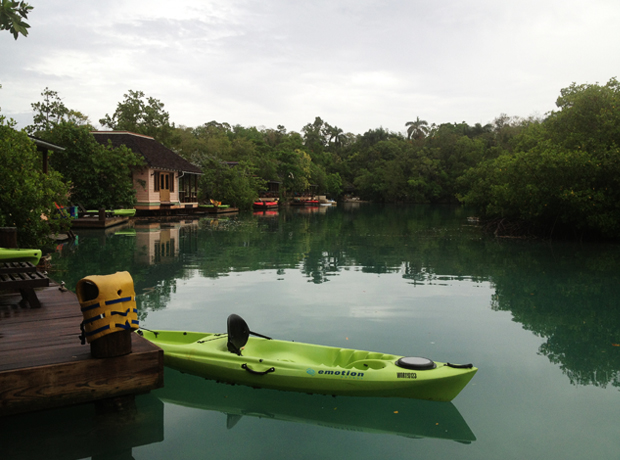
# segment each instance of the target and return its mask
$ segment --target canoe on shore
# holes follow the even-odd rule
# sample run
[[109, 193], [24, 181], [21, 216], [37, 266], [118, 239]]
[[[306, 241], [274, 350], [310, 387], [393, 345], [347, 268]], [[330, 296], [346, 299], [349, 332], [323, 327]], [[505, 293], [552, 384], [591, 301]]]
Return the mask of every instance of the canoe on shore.
[[164, 350], [164, 364], [174, 369], [214, 380], [250, 386], [319, 394], [380, 397], [403, 397], [439, 401], [450, 401], [460, 393], [478, 370], [470, 364], [463, 365], [435, 362], [429, 359], [409, 357], [366, 351], [271, 339], [264, 336], [250, 337], [246, 322], [236, 315], [230, 315], [228, 322], [228, 333], [214, 333], [171, 331], [138, 331], [146, 338]]
[[[112, 210], [105, 210], [105, 213], [108, 214], [115, 216], [122, 217], [131, 217], [135, 216], [136, 212], [136, 209], [116, 209]], [[87, 210], [86, 212], [89, 214], [98, 214], [99, 210]]]
[[0, 263], [5, 262], [29, 262], [36, 266], [39, 262], [43, 252], [39, 249], [28, 249], [6, 248], [0, 248]]

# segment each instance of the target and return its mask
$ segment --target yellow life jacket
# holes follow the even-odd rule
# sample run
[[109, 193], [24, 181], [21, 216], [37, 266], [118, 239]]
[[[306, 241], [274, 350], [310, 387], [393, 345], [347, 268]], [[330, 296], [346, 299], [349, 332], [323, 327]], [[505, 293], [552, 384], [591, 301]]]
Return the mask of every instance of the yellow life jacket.
[[82, 333], [81, 338], [83, 344], [85, 339], [90, 343], [108, 334], [124, 330], [134, 330], [139, 328], [138, 318], [133, 280], [128, 271], [107, 275], [94, 275], [83, 278], [76, 284], [76, 291], [83, 316], [83, 321], [81, 325]]

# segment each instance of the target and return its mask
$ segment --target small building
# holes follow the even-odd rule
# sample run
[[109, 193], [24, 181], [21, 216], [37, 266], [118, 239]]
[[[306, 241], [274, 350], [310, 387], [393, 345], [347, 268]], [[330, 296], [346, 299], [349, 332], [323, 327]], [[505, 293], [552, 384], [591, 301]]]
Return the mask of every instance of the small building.
[[149, 136], [123, 131], [99, 131], [91, 133], [100, 144], [107, 145], [110, 141], [113, 147], [125, 146], [144, 158], [146, 165], [143, 169], [134, 171], [133, 178], [137, 201], [135, 209], [146, 211], [154, 211], [185, 208], [198, 208], [198, 179], [202, 173], [200, 168], [185, 159]]

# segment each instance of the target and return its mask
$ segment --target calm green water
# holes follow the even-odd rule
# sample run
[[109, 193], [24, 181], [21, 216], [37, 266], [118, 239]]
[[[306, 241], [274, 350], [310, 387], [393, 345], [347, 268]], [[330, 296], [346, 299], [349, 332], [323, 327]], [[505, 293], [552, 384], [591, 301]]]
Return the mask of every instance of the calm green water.
[[[135, 413], [95, 417], [90, 406], [16, 418], [0, 449], [8, 450], [12, 458], [90, 458], [181, 459], [227, 458], [270, 459], [360, 458], [473, 459], [553, 459], [618, 458], [620, 442], [620, 247], [615, 245], [497, 240], [481, 236], [476, 227], [468, 224], [466, 211], [457, 208], [360, 205], [348, 207], [283, 210], [273, 215], [246, 215], [175, 222], [135, 222], [129, 228], [80, 232], [78, 243], [59, 247], [53, 258], [52, 278], [73, 287], [83, 276], [129, 270], [135, 283], [143, 327], [224, 332], [227, 316], [234, 312], [245, 318], [252, 330], [278, 338], [407, 355], [426, 356], [440, 361], [473, 362], [480, 372], [451, 404], [398, 399], [325, 397], [223, 385], [166, 370], [166, 388], [138, 398]], [[75, 433], [92, 440], [90, 446], [70, 447]]]

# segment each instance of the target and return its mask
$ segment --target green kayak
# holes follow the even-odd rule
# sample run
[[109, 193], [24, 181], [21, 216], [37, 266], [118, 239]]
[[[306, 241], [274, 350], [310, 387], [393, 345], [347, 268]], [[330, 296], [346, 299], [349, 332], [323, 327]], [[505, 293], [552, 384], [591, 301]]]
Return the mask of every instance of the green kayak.
[[[136, 212], [136, 209], [116, 209], [112, 210], [105, 210], [105, 213], [110, 214], [114, 216], [125, 217], [131, 217], [135, 216]], [[91, 214], [98, 214], [99, 210], [87, 210], [86, 213]]]
[[31, 262], [34, 266], [38, 264], [42, 255], [42, 251], [38, 249], [28, 249], [6, 248], [0, 248], [0, 262]]
[[[384, 397], [404, 397], [440, 401], [450, 401], [458, 395], [478, 370], [470, 364], [460, 365], [436, 362], [425, 358], [411, 357], [279, 340], [275, 340], [250, 332], [244, 320], [235, 314], [228, 317], [228, 334], [173, 331], [150, 331], [143, 329], [137, 332], [164, 350], [164, 364], [176, 370], [223, 382], [259, 387], [319, 394]], [[260, 337], [249, 337], [250, 333]]]

